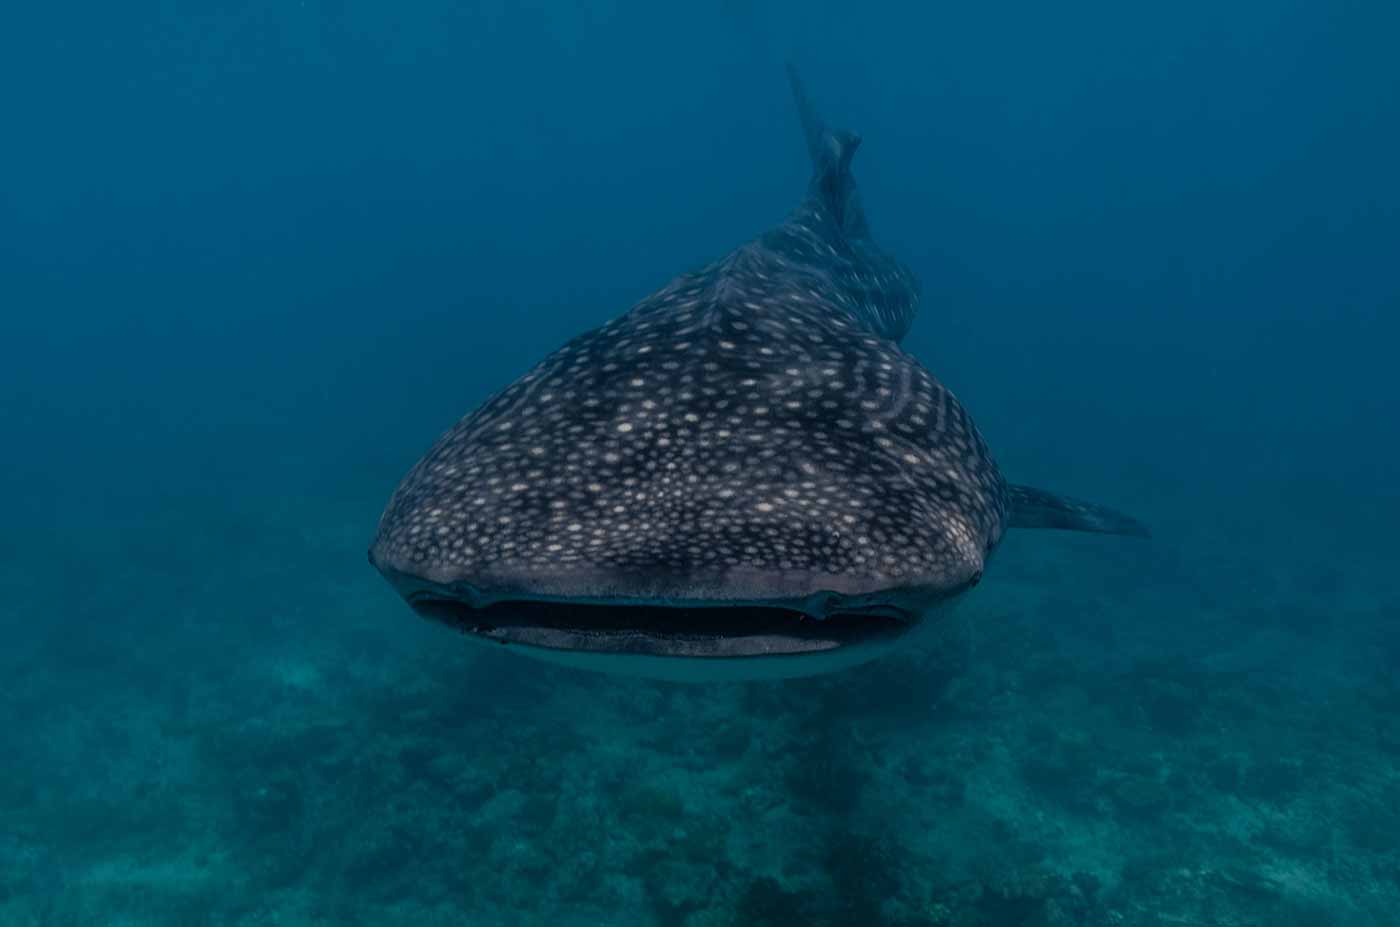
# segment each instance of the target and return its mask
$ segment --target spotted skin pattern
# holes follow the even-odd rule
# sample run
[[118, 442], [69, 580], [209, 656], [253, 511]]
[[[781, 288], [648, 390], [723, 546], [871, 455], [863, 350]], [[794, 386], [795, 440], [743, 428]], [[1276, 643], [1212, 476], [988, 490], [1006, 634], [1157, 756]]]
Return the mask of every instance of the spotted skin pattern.
[[956, 590], [975, 580], [1007, 524], [1008, 488], [972, 421], [953, 395], [898, 344], [914, 317], [919, 292], [911, 274], [864, 235], [856, 235], [815, 187], [787, 222], [699, 271], [681, 276], [613, 321], [574, 339], [448, 431], [408, 475], [387, 505], [371, 555], [377, 566], [440, 584], [463, 583], [502, 594], [621, 599], [762, 600], [828, 591], [853, 595], [910, 587]]

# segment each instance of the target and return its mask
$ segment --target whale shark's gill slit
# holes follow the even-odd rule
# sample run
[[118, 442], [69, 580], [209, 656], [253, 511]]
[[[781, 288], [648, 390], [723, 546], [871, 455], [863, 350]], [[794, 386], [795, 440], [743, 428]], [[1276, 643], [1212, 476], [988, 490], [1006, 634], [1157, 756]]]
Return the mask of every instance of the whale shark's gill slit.
[[[469, 601], [432, 595], [413, 596], [410, 604], [420, 615], [470, 633], [505, 640], [536, 642], [550, 638], [551, 634], [592, 637], [601, 642], [609, 638], [623, 640], [643, 636], [656, 640], [686, 641], [691, 646], [704, 641], [732, 641], [736, 638], [821, 642], [833, 648], [900, 635], [914, 624], [914, 618], [899, 609], [887, 607], [860, 611], [840, 610], [819, 618], [798, 609], [774, 605], [745, 603], [687, 606], [646, 603], [598, 603], [521, 599], [474, 605]], [[741, 655], [729, 648], [724, 655]]]

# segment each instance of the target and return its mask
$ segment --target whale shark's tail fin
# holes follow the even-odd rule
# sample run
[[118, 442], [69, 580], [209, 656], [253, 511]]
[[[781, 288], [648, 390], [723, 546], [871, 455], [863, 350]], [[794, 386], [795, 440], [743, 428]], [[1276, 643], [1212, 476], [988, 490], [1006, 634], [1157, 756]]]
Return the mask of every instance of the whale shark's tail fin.
[[1009, 489], [1010, 515], [1010, 526], [1014, 528], [1058, 529], [1134, 536], [1144, 538], [1151, 537], [1148, 529], [1136, 519], [1108, 508], [1068, 498], [1026, 486], [1010, 485]]
[[[817, 112], [794, 65], [788, 61], [786, 68], [808, 149], [814, 168], [820, 166], [827, 148], [825, 137], [827, 131], [826, 126]], [[854, 148], [846, 158], [848, 164]]]
[[787, 70], [813, 168], [811, 190], [832, 213], [848, 236], [866, 236], [868, 227], [850, 166], [854, 154], [861, 142], [860, 136], [853, 131], [828, 128], [817, 112], [794, 65], [789, 61]]

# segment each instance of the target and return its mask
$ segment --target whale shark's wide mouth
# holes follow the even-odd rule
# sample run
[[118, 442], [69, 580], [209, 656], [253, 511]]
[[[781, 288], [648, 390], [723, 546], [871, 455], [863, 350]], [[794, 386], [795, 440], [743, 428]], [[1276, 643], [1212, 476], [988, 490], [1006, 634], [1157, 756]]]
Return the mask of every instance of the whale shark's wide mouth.
[[791, 656], [853, 649], [890, 642], [917, 626], [931, 601], [930, 590], [917, 589], [877, 594], [845, 595], [833, 592], [815, 592], [806, 596], [753, 599], [606, 597], [545, 595], [519, 589], [491, 593], [466, 582], [439, 583], [381, 566], [383, 574], [418, 614], [485, 640], [548, 651], [621, 656], [728, 658]]
[[515, 599], [478, 606], [462, 599], [424, 592], [408, 596], [408, 602], [419, 614], [483, 638], [555, 650], [676, 657], [739, 657], [797, 655], [877, 642], [904, 634], [916, 621], [916, 617], [896, 607], [867, 608], [860, 611], [835, 611], [819, 618], [784, 603], [723, 602], [675, 605], [635, 601], [598, 602]]

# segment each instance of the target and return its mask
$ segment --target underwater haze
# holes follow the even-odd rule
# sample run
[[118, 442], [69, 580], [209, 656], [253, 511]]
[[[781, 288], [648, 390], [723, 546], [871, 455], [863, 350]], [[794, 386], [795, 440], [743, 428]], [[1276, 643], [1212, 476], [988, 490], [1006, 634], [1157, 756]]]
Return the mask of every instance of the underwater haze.
[[[1400, 7], [1348, 0], [926, 4], [883, 2], [464, 2], [70, 2], [9, 8], [0, 24], [0, 485], [0, 925], [567, 927], [1400, 925], [1400, 395], [1394, 358], [1400, 337]], [[568, 670], [481, 645], [414, 615], [365, 559], [389, 493], [443, 431], [569, 339], [783, 220], [806, 191], [810, 167], [783, 65], [797, 64], [827, 119], [864, 137], [854, 165], [874, 235], [921, 280], [922, 307], [903, 346], [955, 392], [1010, 479], [1114, 506], [1150, 525], [1151, 541], [1034, 531], [1010, 533], [969, 601], [919, 643], [865, 665], [803, 680], [679, 684]]]

